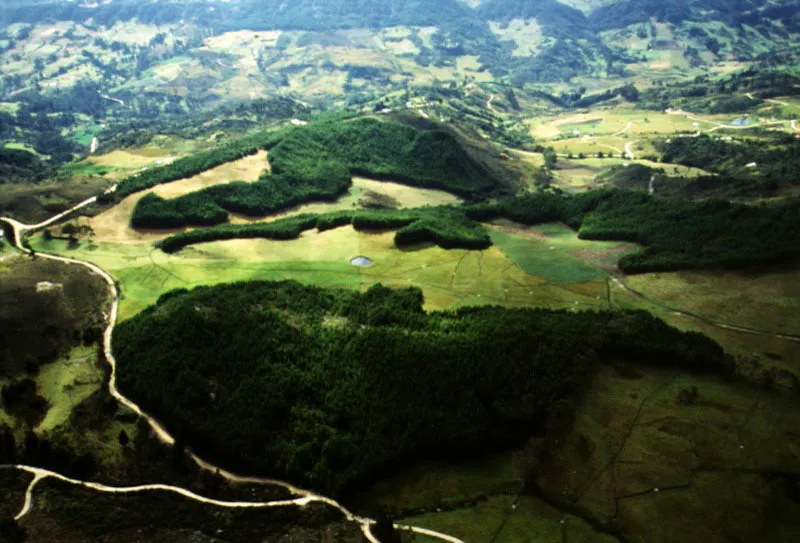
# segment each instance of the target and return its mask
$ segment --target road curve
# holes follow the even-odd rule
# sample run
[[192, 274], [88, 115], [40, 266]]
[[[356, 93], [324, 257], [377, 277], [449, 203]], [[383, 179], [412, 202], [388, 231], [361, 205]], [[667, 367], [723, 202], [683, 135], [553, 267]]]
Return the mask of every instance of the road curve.
[[[220, 468], [202, 459], [191, 451], [186, 451], [199, 468], [215, 473], [235, 484], [252, 484], [283, 487], [298, 498], [294, 499], [269, 502], [230, 502], [206, 498], [180, 487], [160, 484], [129, 487], [112, 487], [96, 483], [76, 480], [51, 471], [25, 465], [0, 466], [25, 471], [34, 475], [26, 493], [25, 505], [16, 518], [21, 519], [29, 512], [33, 501], [33, 490], [42, 479], [50, 477], [69, 483], [86, 487], [100, 492], [115, 493], [130, 493], [157, 490], [163, 490], [179, 494], [193, 500], [221, 507], [237, 508], [278, 507], [294, 506], [303, 507], [313, 502], [323, 503], [341, 512], [347, 520], [358, 523], [365, 537], [372, 543], [381, 543], [370, 532], [375, 520], [356, 515], [335, 500], [300, 488], [282, 480], [239, 475]], [[135, 412], [147, 421], [156, 436], [166, 445], [174, 445], [175, 440], [162, 424], [141, 409], [137, 404], [120, 393], [117, 387], [117, 365], [112, 349], [112, 334], [118, 318], [119, 296], [116, 281], [104, 270], [93, 263], [65, 257], [36, 252], [37, 257], [83, 266], [101, 277], [108, 284], [112, 302], [103, 336], [103, 351], [111, 370], [108, 386], [109, 393], [120, 403]], [[11, 238], [18, 250], [28, 254], [34, 253], [23, 245], [23, 239], [26, 234], [53, 224], [79, 209], [97, 201], [93, 196], [55, 217], [34, 225], [27, 225], [7, 217], [0, 217], [0, 223], [6, 223], [12, 230]], [[465, 543], [450, 535], [417, 527], [395, 524], [396, 529], [425, 535], [450, 543]], [[105, 192], [116, 191], [116, 185]]]

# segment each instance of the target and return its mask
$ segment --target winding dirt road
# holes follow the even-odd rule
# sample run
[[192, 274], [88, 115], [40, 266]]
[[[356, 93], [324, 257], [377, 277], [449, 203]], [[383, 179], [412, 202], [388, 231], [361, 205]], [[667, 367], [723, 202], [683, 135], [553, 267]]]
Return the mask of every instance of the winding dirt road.
[[624, 148], [625, 152], [625, 157], [630, 159], [633, 160], [635, 159], [635, 154], [633, 151], [633, 145], [637, 142], [635, 141], [630, 141], [625, 144]]
[[493, 101], [495, 100], [496, 96], [495, 94], [491, 94], [488, 100], [487, 101], [486, 105], [489, 110], [496, 114], [500, 114], [500, 113], [493, 105]]
[[634, 126], [634, 123], [631, 121], [629, 121], [626, 127], [611, 135], [613, 137], [620, 136], [624, 134]]
[[[42, 479], [51, 478], [107, 493], [133, 493], [158, 490], [172, 492], [196, 501], [221, 507], [234, 508], [302, 507], [315, 502], [325, 504], [341, 512], [348, 521], [358, 523], [363, 534], [372, 543], [380, 543], [370, 531], [375, 520], [356, 515], [334, 500], [276, 479], [242, 476], [222, 469], [202, 459], [187, 449], [188, 454], [200, 468], [214, 473], [235, 484], [251, 484], [283, 487], [298, 498], [293, 499], [267, 502], [228, 502], [201, 496], [181, 487], [159, 484], [128, 487], [113, 487], [97, 483], [72, 479], [58, 473], [27, 465], [0, 465], [1, 469], [16, 469], [35, 475], [28, 487], [24, 507], [16, 517], [17, 521], [27, 515], [32, 506], [35, 487]], [[117, 364], [111, 348], [113, 331], [117, 321], [119, 305], [118, 289], [113, 278], [101, 268], [89, 262], [37, 252], [37, 257], [83, 266], [101, 277], [108, 285], [112, 302], [103, 336], [103, 352], [112, 370], [108, 385], [109, 393], [121, 404], [130, 409], [146, 420], [159, 440], [168, 445], [173, 445], [175, 440], [162, 424], [146, 413], [135, 403], [121, 394], [117, 388]], [[23, 246], [22, 242], [25, 235], [53, 224], [81, 208], [95, 202], [97, 198], [93, 197], [56, 216], [35, 225], [26, 225], [10, 218], [0, 216], [0, 220], [12, 229], [10, 237], [17, 249], [31, 255], [32, 251]], [[396, 524], [397, 530], [408, 531], [452, 543], [465, 543], [458, 538], [442, 533], [422, 528]], [[105, 192], [112, 192], [117, 189], [115, 185]]]

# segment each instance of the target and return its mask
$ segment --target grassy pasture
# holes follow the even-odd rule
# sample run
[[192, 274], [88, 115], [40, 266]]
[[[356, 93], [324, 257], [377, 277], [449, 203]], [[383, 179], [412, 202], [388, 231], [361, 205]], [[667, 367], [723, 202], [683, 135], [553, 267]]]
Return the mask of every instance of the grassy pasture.
[[[780, 333], [780, 329], [770, 328], [783, 320], [796, 321], [799, 316], [797, 310], [786, 309], [786, 304], [795, 301], [788, 297], [779, 297], [775, 306], [771, 306], [768, 300], [736, 299], [736, 289], [753, 292], [770, 288], [769, 280], [757, 281], [755, 285], [750, 285], [751, 278], [740, 276], [738, 282], [727, 284], [731, 289], [713, 289], [713, 274], [684, 272], [679, 275], [697, 276], [693, 280], [701, 286], [697, 288], [689, 282], [679, 283], [686, 289], [679, 294], [676, 280], [666, 289], [664, 283], [670, 284], [668, 277], [676, 274], [646, 274], [622, 278], [626, 284], [635, 283], [647, 297], [643, 299], [623, 289], [613, 282], [609, 282], [608, 298], [612, 307], [619, 308], [646, 310], [678, 329], [686, 331], [697, 331], [714, 339], [730, 354], [742, 360], [739, 370], [756, 379], [761, 379], [763, 370], [798, 374], [797, 360], [800, 360], [800, 343], [768, 335], [755, 334], [726, 329], [679, 314], [675, 310], [694, 311], [700, 316], [727, 324], [722, 317], [712, 312], [717, 308], [734, 320], [731, 324], [750, 327], [770, 333]], [[659, 293], [648, 290], [647, 284], [652, 283], [663, 287], [665, 292], [673, 291], [673, 298], [669, 303], [656, 298]], [[780, 284], [791, 283], [793, 279], [776, 274], [773, 279]], [[777, 380], [784, 386], [792, 386], [791, 380], [785, 375]], [[697, 298], [705, 294], [709, 296], [709, 303]], [[789, 333], [797, 334], [797, 327]]]
[[284, 212], [272, 215], [265, 218], [255, 218], [231, 213], [231, 222], [235, 224], [270, 221], [304, 213], [319, 214], [364, 207], [362, 200], [372, 193], [387, 197], [395, 202], [398, 209], [462, 203], [460, 198], [442, 190], [420, 188], [387, 181], [378, 181], [361, 177], [354, 177], [349, 191], [334, 202], [323, 202], [309, 203], [294, 207]]
[[14, 115], [19, 111], [20, 104], [16, 102], [0, 102], [0, 112], [8, 113]]
[[93, 139], [102, 129], [101, 125], [96, 124], [92, 124], [72, 134], [70, 137], [72, 139], [79, 144], [88, 147]]
[[[147, 245], [102, 241], [84, 241], [71, 250], [66, 241], [35, 238], [31, 242], [37, 250], [64, 254], [93, 262], [107, 270], [120, 282], [122, 288], [121, 317], [128, 318], [153, 303], [163, 293], [173, 289], [253, 279], [294, 279], [311, 284], [352, 288], [365, 288], [377, 282], [396, 287], [418, 286], [425, 292], [427, 307], [433, 309], [490, 303], [550, 307], [588, 308], [604, 306], [606, 285], [602, 268], [606, 264], [596, 258], [609, 245], [572, 239], [558, 227], [554, 242], [560, 250], [540, 254], [544, 261], [536, 265], [548, 278], [526, 272], [497, 245], [484, 251], [446, 250], [433, 246], [421, 246], [410, 250], [394, 247], [394, 231], [360, 232], [349, 226], [323, 232], [305, 232], [298, 240], [284, 241], [255, 239], [222, 241], [196, 245], [170, 256]], [[359, 254], [372, 258], [373, 266], [356, 269], [348, 261]], [[518, 244], [509, 243], [520, 255], [529, 239]], [[557, 275], [559, 270], [570, 279], [565, 280]]]
[[[622, 531], [629, 540], [670, 541], [786, 540], [787, 535], [798, 531], [797, 520], [780, 512], [788, 501], [780, 483], [760, 474], [776, 470], [791, 471], [799, 465], [798, 441], [793, 429], [800, 421], [800, 404], [795, 396], [767, 393], [749, 385], [637, 366], [629, 373], [606, 368], [599, 373], [577, 413], [573, 427], [549, 464], [538, 470], [537, 482], [549, 496], [585, 511], [601, 523], [615, 518], [615, 528]], [[680, 401], [681, 392], [697, 388], [696, 400]]]
[[662, 112], [639, 110], [624, 105], [619, 107], [594, 109], [592, 112], [548, 117], [538, 117], [528, 121], [531, 135], [535, 138], [542, 139], [579, 138], [586, 135], [598, 137], [616, 135], [624, 141], [656, 136], [664, 136], [677, 133], [691, 133], [712, 128], [716, 125], [726, 123], [740, 116], [734, 115], [703, 115], [694, 119], [690, 118], [685, 115]]
[[800, 269], [746, 273], [683, 272], [650, 274], [628, 277], [625, 282], [635, 290], [675, 308], [711, 317], [725, 323], [766, 330], [778, 333], [796, 334], [800, 329]]
[[44, 419], [37, 428], [38, 433], [51, 431], [67, 422], [73, 408], [94, 392], [99, 389], [102, 384], [105, 372], [97, 366], [97, 347], [93, 345], [87, 347], [83, 346], [77, 347], [68, 355], [53, 363], [43, 366], [36, 378], [38, 391], [41, 396], [47, 400], [50, 406]]
[[617, 259], [626, 252], [637, 249], [634, 245], [615, 242], [588, 242], [577, 239], [577, 233], [560, 224], [547, 224], [534, 227], [527, 227], [507, 221], [498, 221], [498, 226], [491, 231], [492, 241], [506, 253], [518, 266], [531, 275], [541, 276], [551, 283], [581, 283], [605, 277], [604, 269], [614, 269]]
[[103, 155], [97, 155], [88, 157], [85, 161], [79, 164], [87, 164], [102, 167], [108, 167], [125, 172], [121, 177], [129, 174], [131, 170], [138, 170], [144, 167], [152, 166], [158, 160], [165, 160], [171, 158], [172, 153], [168, 149], [150, 148], [142, 148], [140, 149], [119, 149]]

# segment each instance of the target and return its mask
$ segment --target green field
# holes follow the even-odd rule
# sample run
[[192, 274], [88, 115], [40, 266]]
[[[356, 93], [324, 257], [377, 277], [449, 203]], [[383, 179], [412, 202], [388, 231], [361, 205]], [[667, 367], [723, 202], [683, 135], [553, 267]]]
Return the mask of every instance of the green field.
[[72, 140], [83, 146], [89, 146], [94, 137], [103, 129], [99, 124], [93, 124], [73, 133], [70, 137]]
[[97, 365], [97, 349], [95, 345], [78, 347], [54, 363], [44, 366], [36, 377], [39, 394], [48, 401], [50, 406], [44, 419], [37, 428], [38, 433], [51, 431], [66, 423], [70, 416], [74, 407], [101, 387], [105, 374], [104, 370]]
[[[391, 286], [417, 286], [425, 292], [427, 308], [442, 308], [491, 303], [500, 304], [551, 307], [604, 307], [606, 285], [604, 268], [613, 263], [608, 253], [620, 250], [620, 244], [578, 240], [573, 232], [561, 225], [544, 225], [534, 231], [544, 239], [540, 242], [497, 231], [498, 245], [483, 251], [447, 250], [432, 246], [422, 246], [411, 250], [394, 247], [394, 232], [361, 232], [345, 227], [323, 232], [307, 232], [295, 241], [254, 240], [232, 240], [195, 245], [171, 256], [145, 245], [83, 241], [71, 250], [65, 240], [45, 240], [36, 236], [31, 243], [36, 250], [62, 254], [92, 262], [107, 270], [121, 283], [121, 318], [128, 318], [155, 302], [160, 295], [172, 289], [254, 279], [295, 279], [304, 283], [333, 287], [364, 288], [378, 282]], [[349, 264], [350, 259], [361, 254], [374, 261], [371, 267], [358, 268]]]
[[[522, 227], [521, 231], [528, 236], [513, 235], [498, 229], [493, 229], [490, 234], [493, 242], [499, 247], [521, 268], [529, 274], [543, 277], [550, 283], [580, 283], [602, 278], [607, 275], [603, 268], [613, 268], [620, 255], [636, 249], [635, 245], [615, 242], [589, 242], [578, 239], [577, 234], [565, 225], [555, 224], [548, 224], [535, 227]], [[502, 222], [498, 224], [512, 225], [520, 228], [512, 223]]]

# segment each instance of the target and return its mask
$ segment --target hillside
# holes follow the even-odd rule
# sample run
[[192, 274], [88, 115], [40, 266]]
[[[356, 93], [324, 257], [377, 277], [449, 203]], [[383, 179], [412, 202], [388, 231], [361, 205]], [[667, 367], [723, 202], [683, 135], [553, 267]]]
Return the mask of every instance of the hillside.
[[[95, 138], [101, 147], [124, 131], [179, 129], [214, 134], [214, 126], [243, 133], [270, 119], [294, 117], [308, 109], [379, 108], [388, 101], [403, 107], [414, 98], [469, 97], [477, 85], [485, 89], [507, 89], [509, 85], [532, 97], [541, 92], [556, 96], [588, 87], [608, 88], [609, 80], [620, 86], [639, 81], [646, 87], [652, 81], [705, 73], [709, 67], [727, 64], [725, 70], [747, 67], [751, 62], [792, 65], [800, 26], [796, 0], [762, 3], [742, 0], [734, 3], [693, 0], [666, 3], [650, 1], [556, 1], [487, 0], [483, 2], [392, 0], [270, 2], [136, 2], [120, 0], [99, 4], [19, 0], [5, 3], [0, 12], [0, 70], [0, 144], [24, 149], [53, 166], [87, 153]], [[250, 108], [234, 118], [231, 109]], [[200, 115], [207, 116], [203, 124], [193, 122]]]

